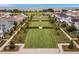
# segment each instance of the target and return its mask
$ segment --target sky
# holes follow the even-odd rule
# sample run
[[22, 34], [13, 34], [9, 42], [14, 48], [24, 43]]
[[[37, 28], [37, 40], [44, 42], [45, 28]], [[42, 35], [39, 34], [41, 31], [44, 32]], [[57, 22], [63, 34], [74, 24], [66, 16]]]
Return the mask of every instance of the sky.
[[22, 8], [47, 8], [60, 7], [79, 7], [79, 4], [0, 4], [0, 7], [9, 7]]

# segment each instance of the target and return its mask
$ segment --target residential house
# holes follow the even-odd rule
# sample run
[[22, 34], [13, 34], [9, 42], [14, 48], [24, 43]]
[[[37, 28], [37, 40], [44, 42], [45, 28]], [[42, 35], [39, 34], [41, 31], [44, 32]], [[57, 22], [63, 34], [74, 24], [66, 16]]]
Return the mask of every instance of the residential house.
[[22, 23], [23, 19], [25, 19], [27, 16], [23, 14], [19, 14], [21, 15], [11, 16], [6, 17], [8, 16], [2, 17], [0, 19], [0, 37], [3, 37], [5, 32], [10, 32], [10, 31], [14, 26], [14, 22], [17, 22], [19, 25], [21, 21]]
[[23, 14], [20, 14], [18, 15], [13, 16], [14, 21], [18, 23], [19, 25], [25, 18], [29, 17]]
[[3, 37], [5, 32], [9, 32], [10, 30], [14, 25], [14, 24], [8, 21], [7, 21], [5, 17], [1, 17], [3, 18], [0, 18], [0, 37]]
[[77, 29], [79, 29], [79, 19], [72, 19], [72, 22]]
[[65, 13], [59, 13], [55, 15], [55, 16], [57, 20], [57, 21], [64, 22], [68, 24], [70, 27], [73, 23], [72, 22], [72, 19], [78, 18], [73, 16], [68, 15]]

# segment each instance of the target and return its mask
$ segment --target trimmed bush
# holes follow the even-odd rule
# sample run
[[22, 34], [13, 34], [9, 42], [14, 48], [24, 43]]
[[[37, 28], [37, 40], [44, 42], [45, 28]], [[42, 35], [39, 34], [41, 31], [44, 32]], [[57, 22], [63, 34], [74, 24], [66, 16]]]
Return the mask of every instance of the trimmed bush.
[[9, 47], [10, 49], [14, 49], [16, 46], [14, 42], [12, 41], [11, 40]]
[[71, 49], [75, 48], [76, 47], [74, 43], [73, 44], [73, 40], [71, 40], [69, 46], [67, 46]]

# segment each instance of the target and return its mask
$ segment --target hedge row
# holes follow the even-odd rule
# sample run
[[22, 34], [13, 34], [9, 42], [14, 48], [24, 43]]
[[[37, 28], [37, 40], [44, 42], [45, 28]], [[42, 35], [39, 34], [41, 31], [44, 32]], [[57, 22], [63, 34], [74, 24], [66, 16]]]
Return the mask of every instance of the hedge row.
[[[38, 29], [40, 27], [27, 27], [27, 29]], [[53, 29], [53, 27], [43, 27], [43, 29]]]

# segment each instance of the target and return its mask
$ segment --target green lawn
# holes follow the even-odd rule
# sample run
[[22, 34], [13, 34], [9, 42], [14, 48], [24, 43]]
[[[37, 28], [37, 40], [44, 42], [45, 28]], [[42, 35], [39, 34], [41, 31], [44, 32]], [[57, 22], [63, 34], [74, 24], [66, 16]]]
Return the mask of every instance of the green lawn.
[[34, 16], [32, 20], [49, 20], [48, 17], [49, 16]]
[[[54, 33], [52, 29], [29, 29], [29, 30], [26, 37], [25, 44], [25, 48], [57, 48], [57, 44], [54, 34], [53, 36]], [[40, 21], [30, 22], [29, 28], [30, 27], [37, 27], [35, 26], [40, 27], [38, 26], [47, 27], [51, 27], [53, 26], [49, 23], [51, 22], [43, 22], [39, 20], [49, 20], [47, 16], [35, 16], [35, 18], [34, 16], [32, 20], [38, 20]]]
[[36, 27], [34, 26], [39, 27], [39, 26], [46, 27], [51, 27], [53, 26], [49, 23], [51, 22], [44, 22], [40, 21], [42, 22], [38, 21], [40, 22], [30, 22], [29, 28], [30, 27]]
[[25, 44], [25, 48], [57, 48], [58, 47], [57, 44], [60, 43], [64, 43], [69, 42], [69, 40], [64, 34], [61, 30], [56, 30], [56, 28], [59, 28], [54, 24], [50, 24], [52, 23], [45, 21], [47, 22], [40, 21], [41, 20], [49, 20], [47, 16], [45, 17], [46, 16], [41, 16], [43, 18], [39, 18], [41, 17], [39, 16], [35, 17], [34, 16], [32, 20], [36, 20], [34, 19], [38, 20], [39, 20], [39, 21], [31, 22], [30, 20], [29, 27], [34, 27], [38, 26], [39, 28], [39, 26], [46, 27], [53, 27], [53, 29], [28, 29], [28, 31], [26, 37]]
[[54, 34], [51, 29], [29, 29], [29, 30], [26, 37], [25, 44], [25, 48], [56, 48], [57, 47], [57, 43], [55, 38], [56, 37], [51, 34]]

